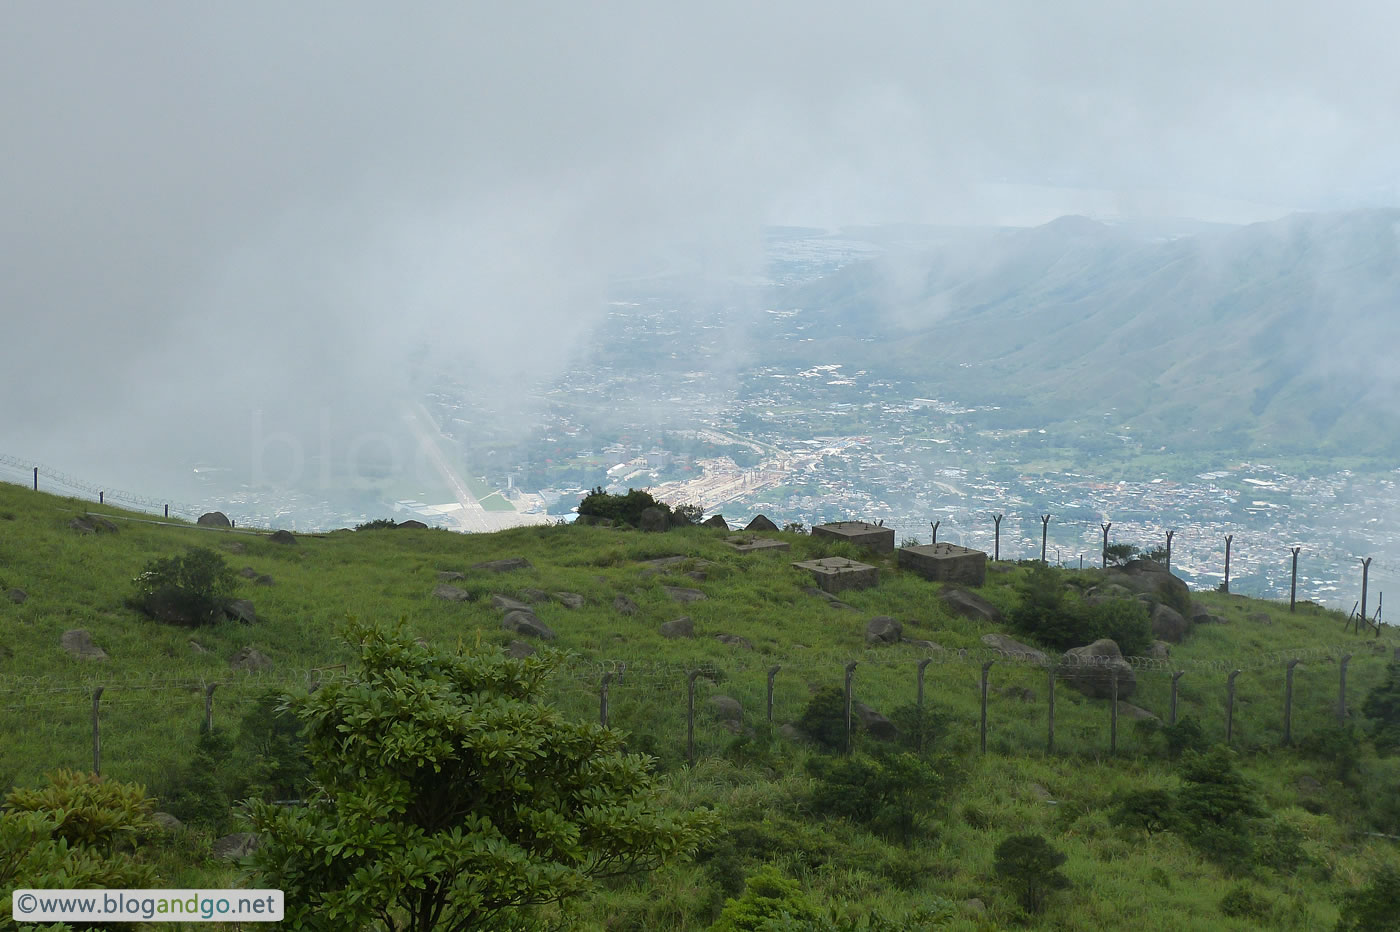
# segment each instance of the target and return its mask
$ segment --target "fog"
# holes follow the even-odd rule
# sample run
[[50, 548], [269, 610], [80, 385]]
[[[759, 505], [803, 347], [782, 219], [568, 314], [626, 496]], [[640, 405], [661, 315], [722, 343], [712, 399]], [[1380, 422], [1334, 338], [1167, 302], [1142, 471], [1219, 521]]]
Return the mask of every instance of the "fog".
[[763, 224], [1030, 224], [1069, 212], [1250, 222], [1301, 210], [1400, 205], [1400, 69], [1390, 47], [1400, 10], [1388, 3], [1189, 2], [1151, 7], [1113, 2], [997, 3], [967, 5], [785, 3], [704, 5], [247, 3], [221, 9], [180, 4], [8, 4], [0, 9], [0, 256], [0, 453], [30, 456], [80, 475], [147, 489], [196, 462], [246, 463], [261, 430], [313, 442], [318, 431], [341, 436], [394, 420], [419, 367], [447, 366], [501, 410], [528, 413], [530, 390], [573, 360], [603, 314], [612, 280], [668, 269], [705, 294], [761, 272]]

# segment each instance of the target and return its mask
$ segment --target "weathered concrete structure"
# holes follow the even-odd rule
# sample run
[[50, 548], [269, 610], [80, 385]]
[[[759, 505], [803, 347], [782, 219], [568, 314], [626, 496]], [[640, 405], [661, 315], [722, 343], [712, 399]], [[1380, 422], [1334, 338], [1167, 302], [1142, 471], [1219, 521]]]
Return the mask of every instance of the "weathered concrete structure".
[[878, 569], [873, 566], [855, 562], [839, 557], [830, 557], [809, 561], [791, 563], [794, 568], [810, 572], [819, 588], [827, 593], [835, 593], [849, 589], [860, 589], [873, 587], [878, 584]]
[[831, 523], [813, 527], [811, 532], [813, 536], [826, 537], [851, 543], [857, 546], [879, 553], [890, 553], [894, 551], [894, 529], [861, 521], [844, 521]]
[[741, 553], [768, 552], [785, 552], [790, 550], [790, 544], [784, 541], [748, 536], [738, 536], [729, 538], [724, 541], [731, 548]]
[[980, 586], [985, 582], [987, 555], [983, 552], [947, 543], [902, 547], [897, 554], [898, 567], [914, 571], [932, 581], [957, 583], [963, 585]]

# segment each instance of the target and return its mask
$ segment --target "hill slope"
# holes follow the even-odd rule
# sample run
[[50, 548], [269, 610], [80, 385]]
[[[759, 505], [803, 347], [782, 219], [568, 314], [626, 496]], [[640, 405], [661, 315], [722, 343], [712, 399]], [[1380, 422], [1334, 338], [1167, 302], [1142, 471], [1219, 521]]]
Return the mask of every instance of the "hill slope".
[[[699, 527], [661, 534], [588, 527], [531, 528], [475, 537], [412, 529], [333, 533], [281, 545], [262, 535], [161, 525], [107, 508], [116, 532], [81, 534], [69, 522], [95, 506], [0, 484], [0, 591], [24, 589], [23, 603], [0, 597], [0, 780], [29, 786], [55, 766], [90, 767], [92, 685], [101, 685], [103, 773], [172, 793], [204, 714], [204, 685], [214, 682], [214, 727], [229, 730], [266, 690], [304, 686], [308, 670], [344, 663], [350, 653], [334, 637], [343, 616], [405, 621], [413, 633], [443, 646], [502, 647], [521, 636], [505, 631], [492, 594], [528, 601], [570, 657], [553, 685], [552, 699], [579, 716], [597, 716], [602, 675], [609, 672], [609, 720], [658, 759], [672, 804], [719, 806], [728, 834], [696, 864], [608, 888], [582, 909], [587, 928], [704, 928], [761, 864], [770, 862], [796, 881], [817, 911], [854, 919], [876, 910], [907, 928], [990, 928], [1012, 922], [1018, 909], [992, 869], [992, 850], [1008, 834], [1035, 831], [1066, 853], [1072, 889], [1056, 897], [1042, 921], [1050, 928], [1253, 928], [1252, 920], [1224, 915], [1221, 902], [1241, 884], [1273, 928], [1330, 928], [1337, 916], [1336, 896], [1395, 858], [1389, 842], [1359, 833], [1390, 826], [1366, 806], [1395, 775], [1394, 764], [1359, 746], [1360, 771], [1346, 777], [1308, 748], [1336, 733], [1337, 655], [1350, 652], [1350, 709], [1381, 681], [1392, 641], [1346, 635], [1339, 617], [1207, 592], [1192, 597], [1222, 621], [1200, 626], [1163, 662], [1138, 664], [1132, 705], [1168, 717], [1171, 671], [1180, 669], [1180, 712], [1198, 719], [1212, 740], [1224, 738], [1225, 674], [1240, 667], [1232, 731], [1237, 760], [1271, 814], [1261, 847], [1280, 837], [1290, 854], [1231, 873], [1173, 831], [1147, 833], [1110, 820], [1118, 793], [1182, 785], [1157, 733], [1129, 724], [1133, 709], [1120, 707], [1116, 754], [1110, 752], [1111, 706], [1062, 685], [1056, 692], [1056, 753], [1046, 754], [1047, 678], [1044, 668], [985, 651], [982, 637], [1010, 629], [954, 612], [934, 585], [879, 558], [880, 585], [842, 594], [847, 609], [804, 591], [810, 582], [788, 562], [816, 555], [862, 556], [807, 535], [773, 535], [792, 546], [789, 553], [743, 555], [725, 546], [722, 533]], [[928, 743], [945, 785], [926, 789], [938, 805], [910, 846], [813, 808], [823, 753], [780, 726], [802, 720], [816, 689], [839, 685], [853, 660], [855, 699], [906, 724], [896, 710], [914, 705], [918, 661], [931, 660], [925, 672], [927, 714], [938, 724]], [[194, 630], [155, 624], [124, 605], [133, 578], [152, 560], [193, 547], [208, 546], [272, 584], [244, 579], [239, 594], [255, 602], [257, 623], [226, 622]], [[997, 565], [979, 594], [1003, 612], [1014, 608], [1027, 567]], [[1304, 751], [1281, 750], [1283, 662], [1299, 656], [1292, 727]], [[900, 620], [905, 638], [938, 643], [867, 647], [866, 621], [881, 614]], [[696, 764], [686, 766], [686, 673], [697, 668]], [[108, 659], [79, 660], [59, 648], [64, 631], [82, 628]], [[251, 646], [274, 664], [260, 675], [234, 671], [229, 661]], [[440, 573], [458, 573], [465, 602], [433, 597]], [[980, 679], [988, 659], [987, 753], [979, 753]], [[659, 627], [685, 614], [695, 638], [667, 639]], [[881, 752], [874, 719], [855, 739], [862, 752]], [[530, 566], [498, 572], [472, 565], [517, 556]], [[727, 725], [719, 694], [742, 704], [742, 721]], [[776, 666], [771, 730], [765, 714], [767, 675]]]

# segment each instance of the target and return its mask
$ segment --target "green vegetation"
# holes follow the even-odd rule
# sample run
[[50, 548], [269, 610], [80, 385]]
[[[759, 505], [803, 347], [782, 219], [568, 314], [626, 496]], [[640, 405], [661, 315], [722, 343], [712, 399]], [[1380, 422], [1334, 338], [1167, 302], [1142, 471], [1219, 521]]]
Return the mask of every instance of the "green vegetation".
[[[1046, 670], [1002, 656], [988, 671], [986, 754], [979, 753], [981, 637], [1008, 632], [1049, 650], [1104, 628], [1069, 628], [1101, 574], [1003, 564], [978, 593], [1012, 620], [1029, 601], [1072, 616], [1064, 629], [1000, 626], [952, 612], [936, 586], [878, 556], [879, 586], [840, 593], [853, 612], [812, 596], [790, 561], [858, 552], [806, 534], [781, 533], [790, 553], [739, 555], [707, 528], [679, 527], [658, 535], [611, 527], [531, 527], [490, 535], [334, 532], [284, 545], [257, 535], [129, 522], [109, 508], [118, 532], [80, 536], [67, 521], [94, 506], [0, 484], [0, 590], [23, 588], [23, 603], [0, 597], [0, 789], [42, 790], [55, 770], [91, 767], [93, 688], [99, 684], [103, 781], [143, 785], [185, 828], [123, 835], [107, 851], [56, 835], [58, 803], [0, 813], [0, 868], [12, 877], [95, 876], [108, 869], [148, 871], [149, 886], [214, 887], [259, 881], [209, 850], [219, 833], [246, 830], [245, 807], [330, 833], [342, 829], [341, 811], [379, 782], [407, 780], [403, 761], [434, 746], [411, 738], [436, 710], [459, 708], [453, 670], [481, 668], [489, 681], [515, 682], [535, 668], [530, 701], [594, 740], [646, 787], [637, 801], [663, 820], [711, 809], [720, 827], [695, 850], [639, 877], [602, 878], [560, 904], [517, 913], [523, 924], [571, 920], [581, 929], [795, 928], [826, 930], [1045, 928], [1309, 929], [1374, 928], [1395, 900], [1400, 824], [1400, 768], [1381, 727], [1396, 678], [1386, 667], [1396, 638], [1346, 635], [1343, 616], [1301, 604], [1296, 613], [1238, 596], [1202, 591], [1189, 596], [1222, 622], [1196, 626], [1170, 653], [1180, 677], [1177, 724], [1169, 726], [1170, 671], [1140, 666], [1129, 702], [1163, 720], [1136, 725], [1120, 709], [1116, 755], [1109, 751], [1110, 708], [1062, 681], [1056, 690], [1055, 753], [1046, 754]], [[257, 602], [256, 624], [221, 618], [196, 628], [159, 623], [126, 603], [135, 575], [202, 546], [235, 570], [230, 596]], [[1073, 884], [1044, 896], [1034, 918], [997, 866], [997, 848], [1011, 836], [1037, 836], [1066, 859], [1053, 868]], [[303, 741], [302, 726], [341, 720], [353, 729], [345, 754], [364, 762], [373, 748], [364, 727], [402, 713], [379, 747], [395, 753], [361, 781], [321, 774], [338, 752], [321, 738]], [[528, 602], [558, 636], [548, 643], [505, 630], [492, 594]], [[879, 614], [900, 619], [906, 637], [942, 646], [866, 645], [865, 622]], [[365, 662], [364, 635], [343, 641], [347, 616], [403, 626]], [[888, 717], [893, 734], [858, 713], [847, 758], [843, 674], [852, 660], [855, 701]], [[1307, 649], [1295, 673], [1291, 747], [1283, 746], [1283, 667], [1278, 650]], [[59, 647], [64, 632], [83, 628], [108, 659], [81, 659]], [[1338, 727], [1336, 647], [1348, 653], [1349, 728]], [[1232, 748], [1223, 751], [1225, 674], [1238, 667]], [[441, 774], [422, 773], [415, 794], [456, 778], [458, 756], [443, 749]], [[372, 857], [343, 851], [307, 874], [372, 866]], [[399, 853], [418, 851], [405, 810], [374, 824], [401, 830]], [[694, 764], [687, 762], [687, 672], [695, 677]], [[269, 658], [272, 668], [255, 674], [229, 666], [248, 647]], [[608, 673], [610, 732], [574, 723], [598, 721], [603, 673]], [[498, 661], [512, 640], [529, 640], [541, 657]], [[664, 638], [660, 624], [689, 615], [695, 637]], [[473, 564], [523, 556], [530, 566], [497, 574]], [[465, 602], [432, 596], [449, 571]], [[720, 695], [743, 708], [737, 721], [717, 714]], [[700, 589], [707, 599], [678, 604], [671, 589]], [[520, 707], [499, 695], [472, 715]], [[916, 705], [916, 664], [926, 658], [923, 705]], [[775, 666], [772, 724], [767, 719], [767, 674]], [[439, 716], [440, 734], [452, 734], [460, 718]], [[213, 684], [210, 730], [205, 728], [206, 685]]]
[[667, 524], [671, 523], [673, 511], [669, 505], [656, 501], [647, 491], [630, 489], [626, 495], [611, 495], [598, 487], [582, 500], [578, 507], [578, 515], [604, 519], [636, 527], [640, 525], [643, 511], [654, 509], [659, 511]]
[[1062, 572], [1032, 561], [1018, 585], [1019, 600], [1009, 616], [1010, 623], [1018, 632], [1035, 639], [1045, 646], [1061, 651], [1088, 644], [1102, 637], [1115, 640], [1124, 656], [1144, 656], [1151, 645], [1152, 634], [1145, 606], [1139, 600], [1115, 599], [1094, 605], [1085, 602], [1066, 591]]
[[1052, 892], [1070, 887], [1070, 880], [1058, 870], [1068, 859], [1066, 855], [1054, 849], [1041, 835], [1016, 835], [1006, 839], [998, 845], [995, 851], [995, 870], [1015, 896], [1022, 908], [1032, 913], [1040, 912]]
[[203, 547], [195, 547], [183, 555], [153, 560], [135, 579], [136, 592], [132, 603], [150, 618], [160, 621], [189, 626], [212, 624], [219, 620], [235, 589], [235, 574], [220, 554]]

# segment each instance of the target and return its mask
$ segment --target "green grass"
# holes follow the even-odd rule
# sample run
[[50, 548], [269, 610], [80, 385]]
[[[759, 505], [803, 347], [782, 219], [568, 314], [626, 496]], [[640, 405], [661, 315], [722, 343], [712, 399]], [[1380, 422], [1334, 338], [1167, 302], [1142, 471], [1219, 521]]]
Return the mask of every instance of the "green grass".
[[[67, 524], [80, 511], [139, 516], [0, 483], [0, 592], [20, 586], [30, 597], [22, 606], [0, 597], [0, 783], [31, 785], [55, 767], [91, 767], [91, 688], [100, 684], [103, 773], [162, 790], [189, 756], [204, 705], [203, 684], [215, 683], [214, 726], [230, 728], [261, 691], [306, 683], [307, 671], [348, 661], [335, 632], [345, 616], [404, 621], [414, 634], [448, 647], [498, 647], [510, 642], [489, 594], [520, 595], [525, 588], [579, 593], [587, 602], [576, 610], [554, 601], [536, 608], [570, 658], [551, 684], [550, 699], [580, 717], [596, 717], [601, 674], [610, 669], [610, 721], [657, 758], [669, 804], [717, 806], [746, 843], [736, 858], [741, 874], [770, 859], [799, 882], [824, 913], [907, 917], [922, 904], [952, 904], [952, 929], [998, 928], [1013, 922], [1017, 911], [991, 871], [992, 849], [1007, 834], [1038, 831], [1065, 852], [1074, 888], [1056, 897], [1040, 928], [1254, 928], [1220, 913], [1219, 900], [1239, 882], [1170, 832], [1149, 836], [1109, 824], [1112, 796], [1129, 788], [1177, 785], [1172, 768], [1129, 720], [1119, 717], [1117, 755], [1109, 752], [1110, 709], [1061, 683], [1056, 690], [1056, 754], [1046, 754], [1048, 679], [1043, 670], [1000, 660], [989, 669], [988, 754], [978, 754], [981, 635], [1002, 629], [948, 613], [933, 585], [880, 558], [880, 586], [843, 595], [856, 611], [836, 609], [802, 591], [810, 582], [788, 564], [810, 556], [858, 554], [807, 535], [783, 535], [792, 553], [739, 555], [722, 544], [723, 533], [694, 527], [661, 534], [580, 526], [523, 528], [485, 536], [423, 531], [334, 532], [282, 547], [258, 535], [122, 521], [116, 534], [78, 535]], [[1263, 868], [1247, 880], [1273, 907], [1271, 927], [1313, 929], [1336, 923], [1335, 896], [1395, 856], [1390, 842], [1363, 834], [1366, 787], [1394, 767], [1365, 749], [1361, 785], [1341, 785], [1324, 762], [1282, 746], [1284, 662], [1270, 652], [1304, 648], [1316, 652], [1295, 669], [1293, 733], [1297, 741], [1335, 729], [1338, 669], [1319, 649], [1336, 645], [1352, 654], [1347, 685], [1355, 722], [1365, 693], [1380, 680], [1395, 640], [1347, 637], [1339, 615], [1214, 593], [1193, 595], [1227, 623], [1200, 627], [1171, 654], [1180, 679], [1179, 709], [1223, 740], [1226, 674], [1238, 665], [1233, 744], [1274, 814], [1302, 831], [1309, 865], [1286, 875]], [[875, 614], [899, 618], [908, 637], [933, 640], [945, 649], [925, 671], [926, 702], [950, 722], [936, 744], [962, 776], [945, 792], [939, 816], [919, 845], [906, 849], [810, 810], [807, 745], [773, 736], [777, 726], [799, 719], [814, 689], [842, 684], [845, 663], [855, 661], [855, 698], [885, 713], [915, 703], [917, 662], [926, 653], [910, 647], [866, 648], [864, 623]], [[276, 581], [267, 587], [240, 578], [240, 596], [254, 600], [260, 621], [188, 630], [151, 623], [125, 605], [132, 579], [149, 561], [204, 545]], [[584, 927], [705, 929], [723, 903], [724, 887], [715, 867], [690, 864], [606, 887], [583, 908]], [[1167, 717], [1171, 667], [1137, 672], [1132, 703]], [[706, 699], [718, 692], [742, 702], [749, 741], [741, 742], [708, 715]], [[981, 592], [1004, 611], [1014, 606], [1021, 567], [1002, 563]], [[110, 659], [80, 662], [59, 649], [59, 638], [70, 628], [86, 628]], [[696, 766], [686, 765], [686, 671], [703, 667], [717, 672], [696, 680]], [[440, 571], [463, 571], [474, 600], [455, 604], [431, 597]], [[250, 645], [274, 660], [270, 675], [234, 674], [228, 659]], [[180, 861], [184, 886], [228, 873], [195, 854]], [[469, 569], [475, 562], [524, 555], [533, 568], [500, 575]], [[657, 627], [683, 614], [694, 621], [695, 640], [665, 640]], [[684, 605], [671, 600], [663, 586], [698, 588], [709, 598]], [[641, 561], [670, 554], [691, 558], [656, 574]], [[765, 718], [767, 671], [775, 665], [773, 730]], [[720, 632], [747, 637], [754, 651], [721, 644]], [[619, 594], [641, 609], [630, 618], [612, 608]], [[963, 906], [973, 897], [987, 906], [980, 919]]]

